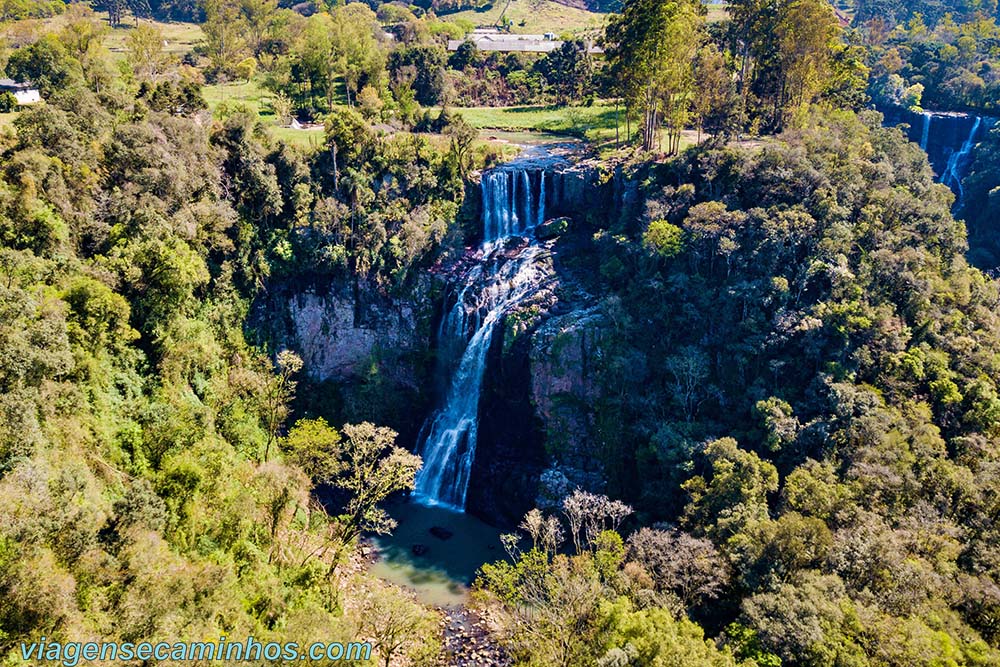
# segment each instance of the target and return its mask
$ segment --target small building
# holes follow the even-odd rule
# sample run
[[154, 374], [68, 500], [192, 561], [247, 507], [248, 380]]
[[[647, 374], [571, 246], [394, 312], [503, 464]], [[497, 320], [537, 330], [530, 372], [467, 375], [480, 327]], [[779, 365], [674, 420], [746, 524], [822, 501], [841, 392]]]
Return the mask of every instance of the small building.
[[41, 98], [39, 91], [34, 85], [29, 82], [17, 82], [8, 78], [0, 79], [0, 92], [9, 92], [13, 94], [19, 106], [20, 105], [28, 105], [40, 102]]
[[[535, 34], [522, 34], [502, 33], [496, 30], [479, 28], [475, 30], [462, 40], [449, 40], [447, 45], [448, 51], [455, 51], [466, 41], [472, 42], [480, 52], [521, 52], [548, 53], [559, 49], [563, 42], [556, 39], [555, 33]], [[587, 52], [591, 54], [603, 54], [603, 49], [592, 44], [588, 44]]]

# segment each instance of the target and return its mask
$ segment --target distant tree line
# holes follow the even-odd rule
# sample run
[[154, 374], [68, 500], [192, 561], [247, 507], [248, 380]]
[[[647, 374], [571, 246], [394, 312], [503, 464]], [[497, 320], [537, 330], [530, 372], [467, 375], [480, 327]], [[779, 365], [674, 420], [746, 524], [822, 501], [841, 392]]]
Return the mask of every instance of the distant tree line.
[[824, 0], [797, 0], [785, 2], [736, 1], [727, 4], [730, 20], [711, 26], [705, 25], [705, 4], [694, 1], [631, 0], [623, 3], [622, 12], [612, 18], [605, 36], [608, 90], [624, 102], [627, 122], [635, 116], [643, 149], [662, 148], [660, 128], [666, 129], [666, 152], [678, 151], [681, 130], [694, 125], [722, 138], [737, 132], [778, 132], [802, 116], [811, 104], [824, 99], [837, 107], [859, 108], [865, 101], [866, 72], [860, 54], [845, 42], [832, 7]]
[[1000, 104], [1000, 30], [995, 13], [982, 6], [974, 11], [926, 15], [919, 12], [908, 13], [909, 17], [897, 23], [891, 20], [892, 14], [876, 16], [857, 23], [859, 39], [867, 48], [872, 77], [872, 94], [878, 101], [915, 109], [987, 111], [996, 110]]

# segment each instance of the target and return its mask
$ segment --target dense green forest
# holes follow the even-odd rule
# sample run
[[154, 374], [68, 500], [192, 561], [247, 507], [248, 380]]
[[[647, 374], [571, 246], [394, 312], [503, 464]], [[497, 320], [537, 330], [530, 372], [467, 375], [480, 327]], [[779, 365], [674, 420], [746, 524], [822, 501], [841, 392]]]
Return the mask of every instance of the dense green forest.
[[[869, 64], [872, 69], [873, 88], [876, 98], [888, 103], [935, 110], [996, 110], [1000, 96], [1000, 54], [997, 43], [995, 2], [991, 10], [985, 6], [961, 8], [941, 14], [940, 8], [927, 7], [923, 13], [912, 3], [907, 3], [896, 11], [873, 7], [870, 14], [863, 8], [858, 14], [860, 35], [869, 48]], [[898, 17], [899, 23], [895, 23], [892, 17]]]
[[[396, 528], [383, 503], [412, 489], [421, 461], [396, 431], [415, 430], [433, 389], [392, 385], [392, 356], [371, 360], [364, 379], [339, 386], [318, 382], [297, 353], [279, 344], [250, 312], [289, 285], [320, 286], [405, 302], [422, 288], [441, 300], [442, 267], [479, 243], [479, 176], [511, 150], [475, 131], [462, 107], [530, 107], [566, 115], [574, 135], [588, 137], [582, 110], [600, 108], [601, 138], [582, 150], [607, 204], [577, 215], [550, 248], [603, 324], [587, 363], [596, 378], [586, 446], [607, 474], [600, 489], [563, 488], [542, 479], [548, 498], [502, 541], [508, 556], [483, 565], [467, 603], [509, 664], [539, 666], [943, 667], [1000, 665], [1000, 286], [977, 266], [1000, 267], [1000, 128], [985, 134], [970, 160], [962, 204], [935, 179], [925, 153], [871, 108], [873, 103], [995, 114], [1000, 96], [1000, 35], [996, 2], [857, 2], [847, 27], [825, 0], [732, 1], [719, 21], [697, 0], [625, 0], [600, 35], [577, 29], [547, 54], [481, 52], [471, 40], [448, 52], [473, 26], [446, 20], [449, 4], [354, 3], [293, 7], [270, 0], [64, 4], [21, 1], [1, 4], [3, 75], [37, 85], [45, 102], [0, 113], [0, 663], [22, 665], [19, 645], [39, 640], [203, 640], [223, 635], [271, 640], [371, 641], [378, 665], [450, 665], [439, 611], [365, 571], [359, 539]], [[199, 22], [194, 46], [178, 52], [151, 18]], [[289, 140], [292, 121], [318, 125], [308, 145]], [[213, 98], [239, 84], [255, 88], [255, 102]], [[562, 434], [548, 434], [547, 454], [558, 458]], [[425, 350], [417, 363], [434, 367], [435, 350]]]
[[[48, 638], [197, 639], [227, 634], [265, 638], [351, 638], [385, 631], [365, 629], [370, 618], [392, 613], [412, 621], [411, 633], [395, 652], [432, 650], [431, 614], [391, 589], [352, 579], [346, 549], [362, 530], [384, 530], [390, 525], [375, 505], [389, 493], [409, 486], [420, 460], [396, 446], [394, 432], [365, 423], [334, 430], [321, 420], [283, 429], [302, 362], [293, 354], [249, 345], [244, 327], [249, 301], [272, 276], [317, 265], [346, 272], [348, 265], [395, 281], [439, 236], [463, 199], [458, 154], [420, 137], [382, 138], [369, 132], [357, 112], [342, 113], [327, 131], [329, 148], [308, 156], [272, 139], [254, 118], [238, 112], [215, 124], [196, 114], [205, 104], [196, 85], [114, 75], [95, 42], [80, 42], [100, 27], [84, 12], [64, 28], [10, 54], [7, 72], [28, 73], [45, 91], [47, 103], [20, 112], [2, 143], [0, 386], [3, 418], [0, 422], [0, 650], [13, 661], [18, 642]], [[344, 512], [329, 515], [310, 495], [310, 476], [344, 490]], [[378, 178], [395, 183], [376, 193], [366, 186]], [[342, 161], [343, 175], [328, 167], [331, 151]]]
[[[964, 262], [965, 231], [948, 213], [951, 194], [933, 183], [923, 154], [894, 130], [881, 129], [877, 117], [839, 112], [814, 118], [761, 151], [705, 150], [646, 175], [645, 214], [595, 235], [585, 270], [611, 288], [602, 305], [616, 326], [602, 343], [602, 400], [594, 406], [604, 453], [617, 476], [608, 493], [631, 501], [641, 523], [670, 520], [670, 527], [634, 533], [623, 546], [618, 534], [590, 531], [591, 548], [568, 562], [529, 551], [513, 570], [487, 571], [484, 585], [518, 617], [521, 604], [561, 605], [573, 592], [545, 588], [546, 577], [590, 591], [587, 606], [560, 607], [543, 638], [518, 640], [528, 656], [565, 643], [583, 624], [592, 633], [570, 641], [573, 660], [538, 659], [538, 664], [583, 664], [614, 644], [618, 626], [604, 627], [604, 614], [639, 625], [656, 623], [650, 599], [723, 631], [738, 657], [751, 658], [764, 648], [791, 665], [992, 664], [997, 660], [993, 590], [996, 545], [993, 464], [1000, 406], [996, 385], [997, 286]], [[759, 664], [780, 664], [766, 655]]]

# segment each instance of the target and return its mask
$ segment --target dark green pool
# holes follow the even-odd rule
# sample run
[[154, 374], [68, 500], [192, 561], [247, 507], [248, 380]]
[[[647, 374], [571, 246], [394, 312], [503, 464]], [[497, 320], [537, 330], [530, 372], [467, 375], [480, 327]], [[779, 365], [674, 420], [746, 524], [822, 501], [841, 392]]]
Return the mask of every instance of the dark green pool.
[[[413, 591], [424, 604], [447, 606], [463, 603], [477, 570], [484, 563], [507, 557], [499, 538], [502, 531], [469, 515], [439, 508], [423, 506], [405, 499], [392, 504], [387, 508], [390, 514], [400, 524], [391, 536], [380, 536], [372, 540], [378, 547], [382, 557], [370, 568], [373, 574]], [[431, 528], [444, 529], [435, 531], [439, 536], [432, 535]], [[419, 545], [416, 550], [420, 555], [414, 553], [414, 545]], [[448, 533], [452, 535], [446, 539], [441, 539]]]

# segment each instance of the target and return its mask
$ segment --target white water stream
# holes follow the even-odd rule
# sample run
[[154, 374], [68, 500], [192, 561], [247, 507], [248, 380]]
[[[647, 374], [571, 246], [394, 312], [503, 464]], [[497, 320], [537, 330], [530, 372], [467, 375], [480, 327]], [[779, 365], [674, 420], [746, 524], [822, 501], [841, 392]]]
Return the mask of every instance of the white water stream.
[[486, 371], [488, 354], [496, 327], [512, 309], [536, 291], [545, 278], [545, 270], [537, 260], [548, 251], [535, 244], [528, 244], [514, 254], [505, 252], [502, 241], [512, 236], [526, 236], [545, 219], [545, 171], [502, 167], [483, 174], [481, 183], [483, 204], [483, 241], [481, 262], [468, 271], [455, 303], [442, 319], [439, 337], [441, 343], [465, 343], [464, 351], [451, 377], [445, 402], [428, 420], [423, 427], [417, 449], [423, 460], [423, 466], [417, 476], [414, 497], [424, 504], [464, 511], [469, 481], [477, 443], [480, 396]]

